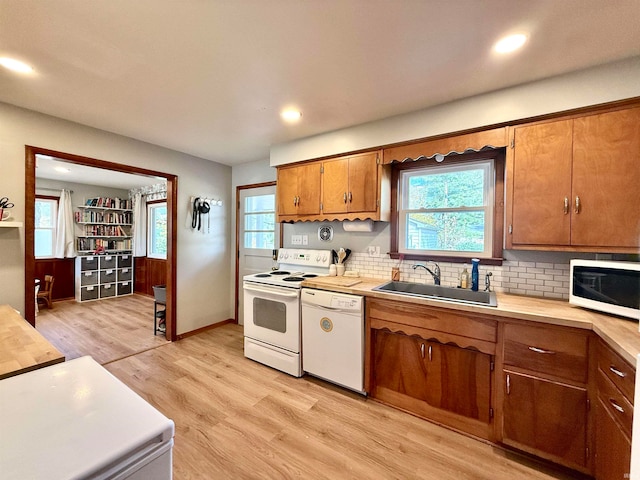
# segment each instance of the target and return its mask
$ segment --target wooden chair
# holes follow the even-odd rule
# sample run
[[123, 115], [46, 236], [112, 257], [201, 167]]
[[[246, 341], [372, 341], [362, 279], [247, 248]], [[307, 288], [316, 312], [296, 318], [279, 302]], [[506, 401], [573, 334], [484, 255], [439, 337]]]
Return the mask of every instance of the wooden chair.
[[47, 308], [52, 308], [53, 304], [52, 299], [52, 290], [54, 282], [54, 277], [51, 275], [45, 275], [45, 279], [44, 288], [39, 291], [37, 295], [37, 301], [43, 300], [46, 304]]

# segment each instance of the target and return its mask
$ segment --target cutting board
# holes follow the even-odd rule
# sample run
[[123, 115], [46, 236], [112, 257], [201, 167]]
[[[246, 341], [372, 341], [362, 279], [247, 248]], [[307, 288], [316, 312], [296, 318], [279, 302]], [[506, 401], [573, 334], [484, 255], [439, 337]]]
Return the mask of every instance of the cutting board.
[[323, 283], [334, 286], [348, 287], [356, 285], [362, 282], [362, 280], [358, 278], [352, 277], [320, 277], [312, 279], [314, 282]]

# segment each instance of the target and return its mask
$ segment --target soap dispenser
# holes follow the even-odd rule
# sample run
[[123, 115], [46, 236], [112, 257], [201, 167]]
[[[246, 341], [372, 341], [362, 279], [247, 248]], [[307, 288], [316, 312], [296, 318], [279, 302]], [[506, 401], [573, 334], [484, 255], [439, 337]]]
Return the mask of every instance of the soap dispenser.
[[479, 264], [480, 260], [476, 258], [475, 257], [472, 261], [471, 284], [471, 290], [474, 291], [478, 291], [479, 287]]

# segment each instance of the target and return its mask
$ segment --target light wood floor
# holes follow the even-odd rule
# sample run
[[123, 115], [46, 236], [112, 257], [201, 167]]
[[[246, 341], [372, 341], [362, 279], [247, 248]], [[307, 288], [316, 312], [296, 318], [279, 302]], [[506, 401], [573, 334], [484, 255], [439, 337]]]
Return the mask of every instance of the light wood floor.
[[313, 479], [489, 479], [494, 480], [571, 478], [477, 441], [310, 377], [296, 379], [243, 357], [242, 326], [225, 325], [197, 335], [110, 363], [105, 367], [175, 422], [174, 475], [175, 480], [204, 479], [296, 478]]
[[67, 360], [90, 354], [97, 362], [103, 364], [168, 343], [163, 335], [153, 336], [153, 299], [142, 295], [130, 295], [109, 299], [81, 303], [70, 301], [55, 302], [53, 309], [41, 308], [36, 318], [36, 329], [60, 351], [64, 354]]

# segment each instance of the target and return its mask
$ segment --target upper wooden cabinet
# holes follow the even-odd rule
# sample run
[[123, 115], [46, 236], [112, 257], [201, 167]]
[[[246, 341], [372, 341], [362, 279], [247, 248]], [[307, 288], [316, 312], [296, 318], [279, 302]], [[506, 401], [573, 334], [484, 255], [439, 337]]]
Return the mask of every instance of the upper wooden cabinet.
[[327, 214], [363, 212], [376, 212], [378, 199], [378, 170], [379, 156], [378, 152], [372, 152], [322, 162], [323, 171], [322, 176], [323, 193], [322, 198], [322, 212]]
[[375, 151], [325, 160], [315, 161], [299, 165], [278, 167], [277, 197], [278, 201], [278, 220], [287, 222], [317, 220], [362, 220], [367, 219], [388, 221], [390, 217], [390, 192], [389, 167], [381, 165], [381, 151]]
[[317, 162], [287, 167], [279, 167], [277, 179], [277, 211], [280, 222], [280, 216], [301, 216], [316, 215], [320, 213], [321, 175], [321, 165]]
[[509, 226], [506, 244], [508, 248], [545, 249], [587, 251], [635, 252], [640, 246], [640, 190], [637, 186], [640, 181], [640, 107], [636, 107], [585, 116], [576, 116], [562, 120], [518, 126], [511, 129], [512, 146], [509, 150], [507, 162], [507, 221]]

